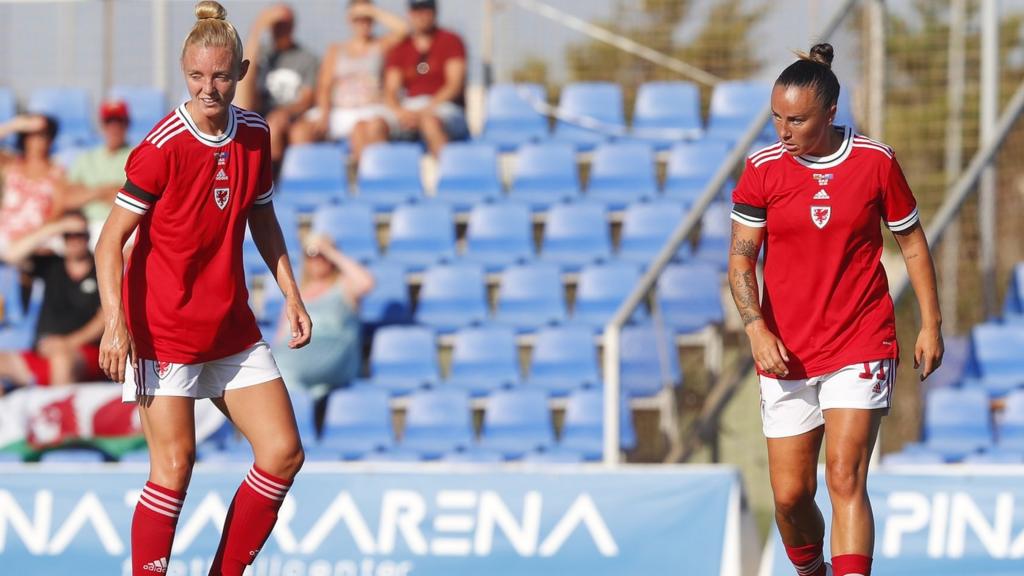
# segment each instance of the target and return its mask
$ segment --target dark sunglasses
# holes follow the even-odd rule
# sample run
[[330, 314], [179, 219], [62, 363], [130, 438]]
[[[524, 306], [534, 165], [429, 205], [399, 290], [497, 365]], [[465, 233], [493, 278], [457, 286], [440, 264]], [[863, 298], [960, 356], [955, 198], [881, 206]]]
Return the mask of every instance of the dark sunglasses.
[[90, 236], [88, 232], [63, 232], [63, 238], [67, 240], [68, 239], [86, 239]]

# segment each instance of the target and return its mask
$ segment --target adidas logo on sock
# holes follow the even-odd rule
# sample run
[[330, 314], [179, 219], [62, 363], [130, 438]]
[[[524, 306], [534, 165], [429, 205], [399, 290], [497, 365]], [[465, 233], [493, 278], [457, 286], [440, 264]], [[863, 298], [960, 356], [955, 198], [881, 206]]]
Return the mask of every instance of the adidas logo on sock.
[[148, 563], [143, 566], [143, 570], [156, 573], [160, 573], [162, 574], [167, 572], [168, 562], [166, 557], [163, 557], [158, 560], [153, 561]]
[[830, 199], [830, 197], [824, 189], [820, 189], [813, 197], [814, 200], [821, 200]]

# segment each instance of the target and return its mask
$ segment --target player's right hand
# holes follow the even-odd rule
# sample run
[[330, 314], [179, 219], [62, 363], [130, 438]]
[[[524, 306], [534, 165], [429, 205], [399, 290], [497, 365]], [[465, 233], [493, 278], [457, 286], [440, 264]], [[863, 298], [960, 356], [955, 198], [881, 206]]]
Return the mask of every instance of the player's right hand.
[[759, 368], [764, 372], [780, 377], [788, 376], [789, 371], [786, 364], [790, 359], [786, 348], [780, 339], [771, 332], [762, 322], [758, 322], [759, 326], [751, 325], [748, 333], [750, 340], [752, 355]]
[[133, 340], [122, 317], [106, 323], [100, 346], [99, 365], [109, 379], [118, 383], [123, 383], [128, 362], [135, 368], [137, 360]]

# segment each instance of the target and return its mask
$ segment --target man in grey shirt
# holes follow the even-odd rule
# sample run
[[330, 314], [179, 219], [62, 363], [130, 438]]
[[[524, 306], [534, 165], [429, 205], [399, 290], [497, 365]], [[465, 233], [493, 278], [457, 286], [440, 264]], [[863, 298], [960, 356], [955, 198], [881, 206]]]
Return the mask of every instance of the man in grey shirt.
[[[318, 64], [316, 56], [300, 46], [294, 39], [295, 16], [291, 8], [283, 3], [269, 7], [261, 12], [252, 26], [244, 51], [251, 64], [248, 73], [238, 86], [235, 102], [240, 107], [258, 112], [266, 118], [271, 131], [271, 151], [276, 175], [287, 144], [287, 134], [292, 123], [308, 111], [313, 105]], [[271, 36], [269, 50], [264, 49], [261, 40], [267, 30]]]

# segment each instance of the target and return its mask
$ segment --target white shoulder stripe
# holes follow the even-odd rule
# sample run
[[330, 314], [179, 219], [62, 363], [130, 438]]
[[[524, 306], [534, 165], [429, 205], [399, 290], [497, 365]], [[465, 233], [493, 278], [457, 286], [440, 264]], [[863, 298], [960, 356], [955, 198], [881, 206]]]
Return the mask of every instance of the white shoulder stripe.
[[763, 148], [748, 156], [748, 157], [752, 162], [757, 160], [761, 156], [768, 154], [773, 154], [778, 151], [782, 149], [783, 145], [780, 141], [772, 145], [764, 147]]
[[172, 131], [168, 133], [163, 136], [158, 140], [153, 142], [158, 148], [160, 148], [175, 136], [187, 130], [187, 126], [183, 125], [180, 125]]
[[147, 139], [159, 133], [167, 128], [171, 124], [181, 120], [175, 115], [171, 115], [160, 122], [150, 130], [149, 134], [147, 135]]
[[890, 149], [855, 141], [853, 144], [853, 148], [870, 149], [875, 150], [881, 153], [890, 159], [892, 159], [893, 155]]
[[182, 122], [180, 118], [174, 117], [169, 121], [162, 124], [160, 128], [151, 132], [146, 140], [154, 143], [164, 135], [169, 132], [182, 125]]
[[753, 162], [753, 166], [758, 167], [768, 162], [782, 158], [786, 154], [785, 150], [780, 150], [773, 155], [760, 157], [759, 159]]

